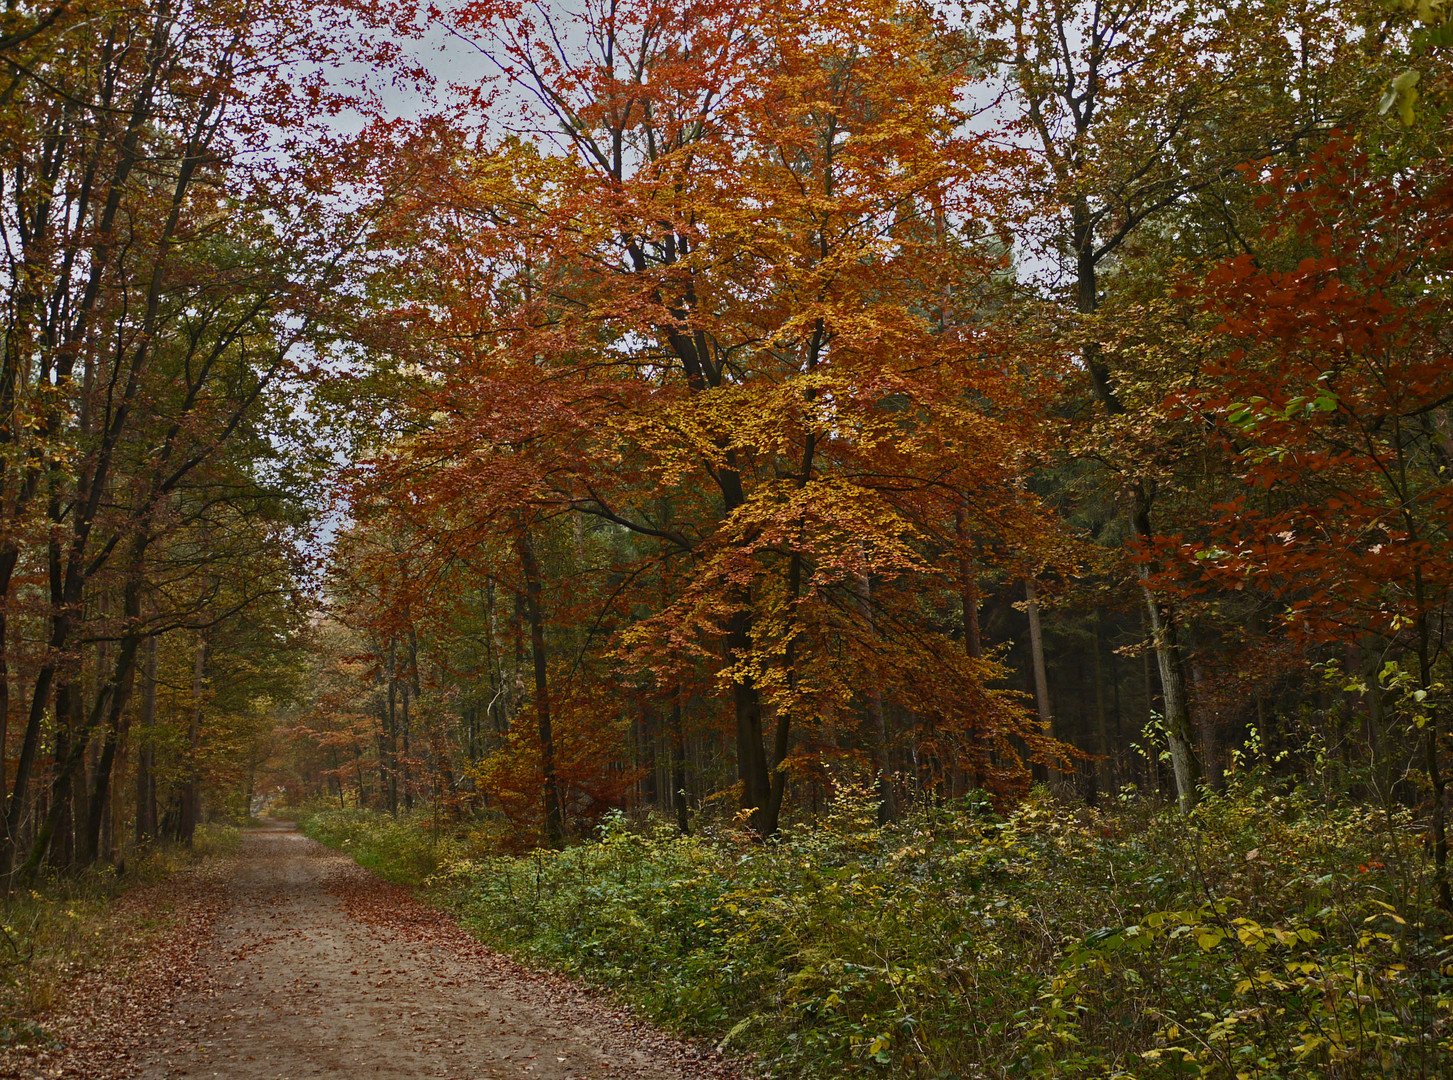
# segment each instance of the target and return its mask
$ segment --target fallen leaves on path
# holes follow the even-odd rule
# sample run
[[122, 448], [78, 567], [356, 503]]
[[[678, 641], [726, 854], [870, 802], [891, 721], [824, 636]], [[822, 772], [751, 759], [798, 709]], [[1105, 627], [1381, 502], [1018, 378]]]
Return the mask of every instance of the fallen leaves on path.
[[218, 916], [229, 904], [226, 886], [230, 863], [214, 861], [189, 868], [160, 883], [136, 888], [121, 895], [102, 930], [108, 939], [96, 960], [64, 989], [57, 1005], [36, 1019], [51, 1039], [0, 1049], [0, 1077], [33, 1080], [60, 1078], [84, 1080], [123, 1080], [139, 1072], [132, 1052], [144, 1035], [158, 1026], [179, 996], [206, 992], [208, 982], [202, 957]]
[[745, 1080], [738, 1066], [643, 1023], [618, 1004], [554, 974], [533, 971], [485, 947], [449, 916], [287, 828], [248, 833], [239, 857], [191, 868], [163, 884], [136, 889], [120, 897], [106, 924], [110, 940], [97, 961], [67, 987], [63, 1004], [42, 1018], [54, 1041], [0, 1051], [0, 1077], [28, 1080], [114, 1080], [204, 1077], [226, 1080], [270, 1080], [320, 1074], [393, 1080], [424, 1078], [566, 1080]]
[[[339, 862], [331, 871], [326, 884], [351, 918], [388, 937], [414, 945], [441, 986], [472, 985], [505, 994], [549, 1018], [554, 1026], [578, 1028], [591, 1042], [623, 1063], [644, 1052], [654, 1066], [667, 1066], [690, 1080], [739, 1080], [744, 1075], [738, 1063], [724, 1060], [719, 1052], [694, 1046], [634, 1017], [628, 1009], [557, 974], [529, 968], [483, 945], [449, 914], [420, 902], [408, 888], [385, 883], [351, 862]], [[391, 969], [373, 973], [381, 978], [395, 974]], [[553, 1055], [559, 1063], [567, 1062], [565, 1057]], [[381, 981], [375, 986], [398, 985]]]

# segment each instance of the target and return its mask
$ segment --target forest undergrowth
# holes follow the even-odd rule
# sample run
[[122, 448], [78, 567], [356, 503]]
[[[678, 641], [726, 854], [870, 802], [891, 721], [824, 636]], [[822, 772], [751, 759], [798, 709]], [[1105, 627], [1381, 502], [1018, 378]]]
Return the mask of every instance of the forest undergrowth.
[[143, 955], [156, 937], [174, 925], [177, 915], [163, 890], [152, 890], [145, 905], [120, 903], [133, 890], [159, 885], [180, 872], [235, 853], [240, 843], [239, 829], [228, 824], [198, 825], [191, 848], [161, 844], [133, 857], [121, 867], [107, 865], [72, 875], [45, 874], [30, 887], [22, 887], [0, 903], [0, 1052], [56, 1048], [62, 1041], [53, 1029], [52, 1019], [70, 1008], [73, 988], [82, 977], [104, 970], [116, 979], [127, 979], [126, 965]]
[[1326, 800], [1322, 793], [1253, 772], [1240, 775], [1186, 819], [1127, 790], [1100, 809], [1060, 804], [1044, 789], [1003, 818], [973, 800], [918, 810], [900, 821], [880, 826], [870, 792], [846, 788], [821, 822], [790, 828], [766, 844], [728, 822], [682, 837], [666, 822], [608, 817], [593, 840], [562, 850], [495, 856], [482, 832], [439, 830], [429, 817], [334, 809], [306, 819], [306, 832], [394, 880], [418, 884], [494, 946], [613, 990], [657, 1021], [755, 1060], [762, 1075], [777, 1077], [1215, 1077], [1239, 1080], [1447, 1076], [1453, 1063], [1453, 928], [1437, 909], [1421, 831], [1406, 810]]

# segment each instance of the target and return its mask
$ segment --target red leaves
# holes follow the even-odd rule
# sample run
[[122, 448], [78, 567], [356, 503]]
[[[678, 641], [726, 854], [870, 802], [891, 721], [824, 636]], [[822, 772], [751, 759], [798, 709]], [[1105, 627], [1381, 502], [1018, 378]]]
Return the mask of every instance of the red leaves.
[[1428, 161], [1416, 187], [1371, 174], [1364, 157], [1346, 155], [1347, 143], [1335, 142], [1300, 172], [1272, 174], [1274, 223], [1262, 240], [1274, 251], [1286, 226], [1320, 249], [1288, 271], [1257, 265], [1246, 255], [1220, 263], [1180, 287], [1183, 295], [1199, 293], [1228, 338], [1222, 359], [1206, 363], [1200, 386], [1176, 399], [1183, 408], [1202, 410], [1220, 425], [1230, 454], [1227, 466], [1250, 491], [1216, 504], [1211, 541], [1184, 565], [1186, 574], [1211, 586], [1236, 588], [1245, 580], [1286, 599], [1292, 624], [1307, 634], [1336, 634], [1350, 622], [1382, 630], [1417, 607], [1415, 575], [1427, 589], [1447, 586], [1453, 554], [1444, 523], [1453, 504], [1453, 480], [1438, 468], [1437, 435], [1424, 419], [1453, 395], [1453, 367], [1446, 345], [1451, 313], [1439, 285], [1449, 271], [1453, 178], [1445, 161]]

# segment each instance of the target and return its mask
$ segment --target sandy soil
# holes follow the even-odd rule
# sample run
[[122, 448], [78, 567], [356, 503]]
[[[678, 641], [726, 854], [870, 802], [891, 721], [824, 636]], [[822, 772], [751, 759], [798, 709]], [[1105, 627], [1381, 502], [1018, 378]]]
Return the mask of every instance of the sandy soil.
[[730, 1066], [632, 1020], [615, 1007], [557, 978], [527, 971], [484, 948], [445, 915], [415, 902], [405, 890], [389, 886], [283, 823], [246, 833], [210, 943], [200, 954], [201, 975], [149, 1024], [127, 1072], [149, 1078], [193, 1077], [226, 1080], [295, 1080], [315, 1076], [359, 1077], [366, 1080], [446, 1078], [477, 1080], [584, 1078], [650, 1080], [736, 1077]]

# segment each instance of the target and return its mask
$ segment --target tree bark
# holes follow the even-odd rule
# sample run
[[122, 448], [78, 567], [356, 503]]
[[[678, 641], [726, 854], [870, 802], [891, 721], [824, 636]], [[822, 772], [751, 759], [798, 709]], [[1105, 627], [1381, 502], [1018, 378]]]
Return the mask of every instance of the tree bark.
[[198, 754], [204, 709], [203, 697], [208, 646], [205, 636], [199, 636], [195, 652], [192, 686], [193, 706], [188, 729], [188, 754], [185, 778], [182, 788], [177, 840], [184, 845], [191, 847], [200, 812], [200, 784]]
[[980, 599], [977, 578], [966, 547], [967, 539], [965, 517], [962, 507], [955, 506], [955, 530], [959, 548], [958, 568], [960, 597], [962, 609], [962, 628], [965, 651], [968, 656], [975, 659], [982, 658], [982, 649], [979, 614]]
[[141, 563], [138, 555], [123, 593], [123, 617], [125, 625], [116, 663], [116, 675], [119, 681], [114, 684], [101, 753], [90, 797], [82, 858], [87, 866], [95, 863], [104, 853], [102, 849], [103, 822], [109, 809], [112, 778], [119, 750], [124, 744], [130, 714], [126, 707], [134, 686], [136, 654], [141, 643], [140, 628], [142, 601]]
[[1142, 586], [1153, 647], [1159, 669], [1164, 711], [1163, 719], [1176, 787], [1178, 805], [1183, 813], [1188, 813], [1198, 801], [1201, 766], [1195, 751], [1195, 735], [1189, 711], [1175, 622], [1149, 585], [1149, 571], [1142, 566]]
[[[1151, 617], [1152, 647], [1155, 651], [1165, 705], [1165, 725], [1176, 783], [1178, 804], [1183, 812], [1189, 812], [1198, 800], [1201, 766], [1195, 751], [1195, 738], [1188, 705], [1174, 613], [1153, 593], [1147, 568], [1141, 566], [1141, 589]], [[1097, 258], [1093, 223], [1087, 202], [1082, 198], [1075, 202], [1072, 213], [1072, 241], [1075, 249], [1077, 273], [1076, 308], [1081, 315], [1093, 315], [1098, 307]], [[1086, 342], [1081, 354], [1097, 400], [1110, 416], [1121, 415], [1125, 410], [1098, 343]], [[1147, 545], [1154, 539], [1150, 519], [1150, 495], [1143, 480], [1134, 479], [1130, 521], [1133, 535]]]
[[136, 782], [135, 835], [137, 846], [143, 848], [151, 844], [156, 837], [157, 826], [154, 765], [155, 750], [153, 740], [155, 730], [157, 703], [158, 639], [153, 634], [147, 639], [142, 671], [141, 720], [141, 735], [138, 741]]
[[67, 767], [71, 754], [72, 736], [81, 729], [74, 722], [72, 700], [80, 693], [71, 676], [58, 682], [55, 695], [56, 707], [54, 746], [54, 757], [56, 773], [53, 779], [51, 796], [56, 825], [49, 839], [46, 860], [50, 866], [60, 870], [69, 869], [75, 860], [75, 805], [73, 776]]
[[[1033, 577], [1027, 577], [1025, 581], [1026, 609], [1028, 617], [1031, 651], [1031, 662], [1038, 714], [1043, 733], [1053, 735], [1054, 726], [1048, 685], [1041, 623], [1035, 583]], [[1049, 772], [1052, 781], [1059, 781], [1061, 774], [1058, 768], [1051, 764]]]
[[530, 627], [530, 643], [534, 673], [536, 710], [543, 779], [544, 838], [547, 845], [554, 848], [564, 847], [564, 824], [556, 773], [555, 753], [550, 706], [542, 583], [529, 525], [522, 520], [519, 532], [519, 551], [525, 586], [526, 611]]
[[388, 647], [385, 674], [387, 679], [386, 696], [386, 710], [383, 720], [384, 729], [382, 741], [381, 768], [384, 772], [387, 794], [387, 807], [391, 815], [397, 816], [399, 805], [398, 763], [398, 680], [396, 656], [397, 647], [396, 638], [391, 634]]
[[[1442, 771], [1438, 751], [1440, 720], [1440, 710], [1433, 704], [1429, 709], [1427, 722], [1423, 728], [1423, 745], [1425, 766], [1432, 791], [1431, 824], [1435, 878], [1440, 906], [1453, 912], [1453, 893], [1448, 876], [1448, 847], [1446, 831], [1446, 779]], [[1424, 699], [1434, 703], [1432, 666], [1433, 654], [1424, 580], [1421, 566], [1414, 566], [1415, 601], [1417, 606], [1417, 650], [1419, 665], [1418, 686], [1428, 696]]]

